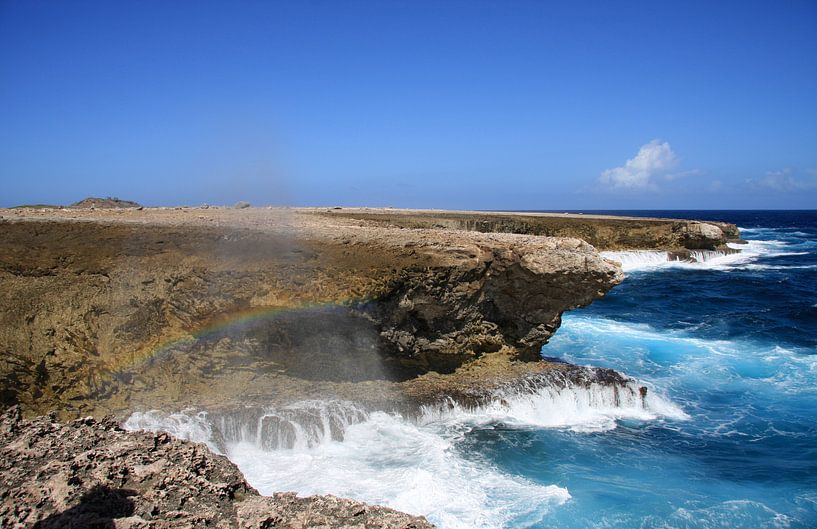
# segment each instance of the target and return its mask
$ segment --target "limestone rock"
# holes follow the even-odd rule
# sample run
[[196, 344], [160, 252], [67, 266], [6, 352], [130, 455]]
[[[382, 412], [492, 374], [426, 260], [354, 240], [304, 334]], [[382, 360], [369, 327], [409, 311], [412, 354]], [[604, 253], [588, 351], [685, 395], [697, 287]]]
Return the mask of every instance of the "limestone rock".
[[[740, 238], [739, 229], [733, 224], [709, 221], [706, 228], [694, 221], [671, 219], [598, 215], [580, 215], [552, 213], [475, 212], [428, 210], [392, 210], [361, 208], [346, 208], [341, 212], [330, 211], [331, 216], [363, 220], [381, 225], [399, 226], [406, 228], [429, 228], [497, 233], [508, 233], [577, 238], [584, 240], [599, 250], [624, 250], [635, 249], [648, 250], [715, 249], [728, 241]], [[325, 211], [314, 209], [312, 213], [318, 215], [328, 215]], [[710, 227], [719, 228], [722, 233], [718, 233]]]
[[713, 224], [698, 222], [694, 222], [684, 225], [680, 232], [680, 241], [685, 248], [692, 249], [713, 249], [726, 241], [724, 232], [721, 228]]
[[126, 432], [114, 421], [83, 418], [62, 425], [49, 416], [23, 421], [19, 407], [13, 407], [0, 417], [0, 528], [74, 529], [97, 528], [167, 529], [178, 528], [313, 528], [322, 527], [366, 529], [432, 529], [432, 525], [423, 518], [408, 515], [386, 508], [328, 496], [297, 497], [294, 493], [277, 493], [270, 497], [260, 496], [245, 480], [237, 468], [227, 458], [211, 453], [204, 445], [178, 440], [164, 433]]
[[147, 399], [178, 404], [187, 400], [206, 400], [251, 384], [258, 396], [282, 395], [282, 377], [310, 392], [316, 383], [355, 383], [373, 380], [403, 381], [428, 372], [451, 373], [467, 363], [502, 350], [509, 360], [539, 360], [538, 350], [558, 327], [562, 312], [591, 302], [622, 280], [621, 269], [578, 239], [426, 229], [417, 230], [359, 225], [353, 221], [261, 209], [210, 209], [190, 215], [174, 210], [83, 212], [95, 221], [28, 221], [4, 223], [0, 238], [4, 253], [0, 261], [0, 404], [22, 404], [29, 415], [58, 409], [64, 418], [93, 414], [122, 413]]

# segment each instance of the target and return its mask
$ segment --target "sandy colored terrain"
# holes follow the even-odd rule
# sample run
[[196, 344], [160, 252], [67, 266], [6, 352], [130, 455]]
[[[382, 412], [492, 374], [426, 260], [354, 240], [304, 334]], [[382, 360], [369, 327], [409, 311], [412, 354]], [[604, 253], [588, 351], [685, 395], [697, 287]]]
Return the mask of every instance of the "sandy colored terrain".
[[[428, 402], [448, 392], [466, 395], [462, 385], [493, 387], [507, 375], [517, 377], [543, 368], [538, 351], [558, 327], [562, 312], [591, 302], [621, 280], [621, 270], [579, 239], [441, 229], [408, 229], [372, 221], [286, 209], [182, 209], [2, 210], [0, 224], [0, 345], [2, 349], [3, 403], [23, 405], [28, 414], [57, 410], [66, 417], [163, 405], [236, 402], [251, 398], [261, 401], [337, 396], [382, 405], [394, 402]], [[522, 370], [508, 366], [532, 362]]]

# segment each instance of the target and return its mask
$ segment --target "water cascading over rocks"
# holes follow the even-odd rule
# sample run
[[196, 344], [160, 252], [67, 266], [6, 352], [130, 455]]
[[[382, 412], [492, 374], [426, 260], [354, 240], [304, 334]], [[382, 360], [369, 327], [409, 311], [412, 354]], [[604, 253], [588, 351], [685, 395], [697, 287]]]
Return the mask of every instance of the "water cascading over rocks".
[[159, 527], [171, 529], [215, 527], [267, 528], [272, 527], [324, 527], [426, 529], [434, 528], [424, 518], [407, 515], [390, 509], [328, 496], [297, 497], [293, 492], [262, 496], [246, 482], [238, 468], [225, 457], [214, 454], [202, 445], [176, 439], [165, 433], [125, 432], [115, 421], [86, 418], [59, 425], [51, 416], [24, 421], [19, 407], [13, 407], [0, 416], [0, 474], [3, 478], [4, 493], [0, 499], [0, 527], [50, 529], [101, 527]]
[[[620, 417], [682, 417], [683, 412], [616, 371], [543, 361], [538, 352], [559, 326], [562, 312], [590, 303], [623, 279], [621, 268], [580, 239], [491, 232], [481, 220], [459, 231], [444, 227], [404, 227], [380, 220], [328, 215], [324, 212], [181, 208], [173, 210], [85, 210], [17, 212], [2, 217], [0, 269], [0, 376], [3, 380], [2, 405], [17, 405], [1, 420], [0, 472], [12, 491], [0, 505], [0, 518], [13, 526], [57, 527], [89, 523], [270, 526], [290, 523], [344, 527], [431, 527], [422, 519], [334, 497], [258, 496], [229, 462], [198, 445], [178, 441], [164, 433], [124, 432], [115, 421], [86, 418], [60, 426], [53, 415], [26, 422], [20, 415], [57, 411], [64, 417], [115, 412], [132, 429], [165, 430], [183, 438], [204, 442], [215, 452], [229, 453], [253, 473], [263, 452], [262, 484], [281, 462], [325, 448], [343, 455], [339, 446], [367, 446], [367, 436], [382, 435], [403, 441], [406, 434], [423, 446], [404, 446], [407, 465], [435, 438], [443, 448], [446, 441], [423, 424], [470, 421], [472, 416], [558, 427], [607, 429]], [[429, 475], [456, 468], [440, 485], [452, 491], [479, 480], [475, 495], [491, 495], [495, 483], [524, 489], [557, 505], [571, 497], [563, 487], [521, 484], [441, 450]], [[559, 223], [560, 235], [578, 228], [627, 248], [637, 240], [679, 244], [684, 223]], [[376, 460], [357, 469], [360, 479], [383, 470]], [[518, 216], [506, 231], [526, 231], [526, 218]], [[377, 491], [357, 490], [354, 497], [381, 498]], [[325, 471], [337, 473], [330, 456]], [[309, 483], [290, 482], [298, 491]], [[718, 234], [699, 230], [705, 239]]]

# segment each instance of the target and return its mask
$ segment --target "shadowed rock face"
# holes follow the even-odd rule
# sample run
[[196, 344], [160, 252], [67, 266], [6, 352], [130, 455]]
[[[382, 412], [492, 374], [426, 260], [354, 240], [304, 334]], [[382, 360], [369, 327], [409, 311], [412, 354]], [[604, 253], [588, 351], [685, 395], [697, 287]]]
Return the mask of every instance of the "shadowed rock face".
[[467, 260], [457, 267], [405, 271], [394, 284], [394, 288], [379, 300], [372, 313], [386, 339], [391, 354], [406, 356], [417, 363], [420, 371], [451, 372], [464, 363], [486, 353], [494, 353], [507, 346], [514, 350], [517, 358], [524, 360], [538, 360], [541, 347], [558, 328], [562, 311], [589, 304], [623, 278], [618, 269], [599, 259], [590, 247], [581, 241], [565, 239], [559, 240], [529, 237], [502, 244], [476, 244]]
[[[57, 409], [66, 417], [103, 412], [124, 412], [132, 407], [238, 398], [251, 393], [259, 398], [296, 399], [314, 391], [355, 393], [344, 384], [371, 381], [410, 382], [427, 373], [450, 373], [492, 354], [506, 362], [539, 359], [538, 351], [559, 325], [561, 312], [592, 302], [623, 278], [618, 266], [601, 258], [590, 245], [575, 239], [439, 230], [414, 230], [364, 225], [354, 221], [259, 210], [193, 210], [195, 214], [126, 210], [66, 213], [91, 221], [71, 223], [59, 218], [0, 223], [0, 347], [4, 405], [22, 404], [29, 414]], [[418, 382], [425, 395], [432, 393], [426, 380]], [[445, 382], [437, 381], [438, 394], [445, 395]], [[365, 391], [382, 391], [370, 384]]]
[[0, 477], [3, 489], [0, 498], [0, 528], [70, 529], [103, 528], [193, 528], [216, 527], [268, 528], [273, 527], [310, 528], [314, 527], [359, 528], [429, 529], [434, 527], [424, 519], [384, 508], [328, 496], [296, 497], [295, 493], [278, 493], [268, 497], [261, 496], [245, 481], [240, 472], [227, 458], [212, 453], [203, 445], [177, 440], [164, 433], [125, 432], [111, 419], [99, 421], [87, 418], [60, 425], [53, 417], [41, 417], [30, 421], [22, 420], [19, 408], [13, 407], [0, 417]]

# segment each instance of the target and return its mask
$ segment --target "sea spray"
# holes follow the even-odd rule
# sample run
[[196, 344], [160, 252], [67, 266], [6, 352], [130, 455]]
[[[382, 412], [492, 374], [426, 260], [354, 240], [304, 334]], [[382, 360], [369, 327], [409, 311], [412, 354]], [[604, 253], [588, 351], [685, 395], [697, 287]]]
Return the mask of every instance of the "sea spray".
[[629, 381], [621, 385], [592, 382], [585, 385], [566, 385], [562, 387], [536, 384], [536, 390], [521, 387], [504, 390], [484, 404], [474, 407], [463, 406], [452, 400], [424, 407], [420, 419], [421, 424], [440, 422], [482, 425], [497, 422], [509, 427], [563, 428], [579, 432], [606, 431], [616, 428], [617, 420], [624, 419], [647, 421], [663, 418], [677, 420], [685, 420], [689, 418], [682, 409], [664, 397], [633, 381]]
[[290, 449], [306, 449], [333, 441], [342, 441], [346, 430], [350, 425], [365, 421], [369, 415], [350, 402], [310, 400], [279, 407], [249, 406], [222, 411], [207, 412], [194, 410], [170, 413], [155, 410], [134, 413], [124, 422], [124, 428], [133, 430], [165, 431], [179, 438], [207, 444], [212, 449], [220, 453], [226, 453], [229, 444], [242, 443], [252, 444], [263, 450]]
[[531, 380], [517, 388], [499, 391], [480, 406], [464, 407], [450, 400], [422, 408], [418, 415], [408, 418], [393, 413], [365, 412], [352, 403], [337, 401], [305, 401], [282, 407], [248, 407], [230, 412], [136, 412], [124, 423], [127, 429], [165, 430], [180, 437], [204, 443], [235, 461], [250, 483], [264, 493], [293, 489], [301, 494], [333, 494], [386, 505], [415, 514], [423, 514], [443, 528], [490, 527], [538, 523], [551, 509], [571, 499], [565, 486], [539, 484], [503, 471], [478, 456], [462, 454], [455, 444], [469, 430], [495, 425], [505, 428], [561, 428], [583, 433], [613, 429], [617, 420], [686, 419], [685, 413], [672, 403], [631, 380], [623, 384], [575, 384], [551, 378], [549, 386], [542, 386], [543, 380]]
[[692, 250], [681, 253], [658, 251], [644, 251], [635, 250], [631, 251], [601, 252], [602, 256], [611, 260], [621, 263], [624, 272], [630, 272], [640, 270], [649, 270], [663, 268], [677, 268], [681, 267], [694, 268], [712, 268], [733, 266], [750, 261], [756, 256], [752, 253], [745, 253], [733, 251]]
[[[681, 408], [656, 392], [630, 379], [623, 384], [591, 382], [584, 384], [555, 384], [552, 377], [532, 377], [515, 387], [499, 390], [481, 404], [468, 406], [449, 399], [421, 407], [418, 414], [412, 417], [391, 413], [395, 420], [419, 427], [460, 424], [472, 426], [499, 423], [513, 427], [566, 428], [576, 431], [603, 431], [615, 428], [617, 419], [649, 421], [658, 419], [685, 420], [689, 418]], [[333, 400], [310, 400], [279, 407], [248, 406], [227, 411], [208, 412], [193, 410], [170, 413], [155, 410], [133, 413], [123, 424], [127, 430], [165, 431], [179, 438], [205, 443], [222, 453], [231, 444], [240, 443], [251, 444], [263, 450], [295, 449], [304, 450], [334, 442], [342, 442], [349, 427], [370, 421], [371, 415], [353, 403]]]
[[122, 425], [126, 430], [144, 430], [156, 432], [166, 432], [177, 438], [205, 444], [213, 451], [223, 454], [224, 446], [219, 441], [220, 437], [215, 433], [207, 417], [207, 412], [191, 410], [169, 413], [158, 410], [150, 410], [152, 411], [132, 413]]
[[264, 450], [251, 443], [229, 444], [227, 455], [242, 471], [250, 483], [265, 495], [282, 490], [293, 490], [302, 495], [331, 494], [389, 506], [405, 512], [424, 515], [441, 528], [492, 528], [515, 525], [517, 519], [538, 523], [554, 508], [570, 500], [570, 494], [564, 486], [537, 483], [506, 472], [474, 454], [463, 454], [456, 446], [460, 431], [440, 425], [422, 426], [392, 414], [373, 412], [366, 421], [348, 426], [343, 442], [331, 441], [308, 448]]
[[772, 239], [773, 240], [751, 240], [744, 243], [727, 243], [728, 250], [688, 250], [681, 253], [675, 252], [644, 250], [616, 251], [605, 251], [600, 253], [603, 257], [620, 263], [624, 272], [643, 271], [652, 271], [681, 268], [690, 269], [705, 269], [725, 271], [736, 269], [752, 269], [753, 263], [762, 258], [808, 255], [809, 252], [801, 250], [787, 241]]
[[230, 443], [242, 442], [254, 444], [260, 448], [270, 450], [289, 448], [305, 449], [332, 441], [342, 441], [346, 430], [351, 425], [365, 421], [369, 416], [362, 410], [350, 402], [313, 400], [297, 402], [287, 406], [275, 408], [249, 407], [242, 410], [210, 414], [210, 420], [225, 442]]

